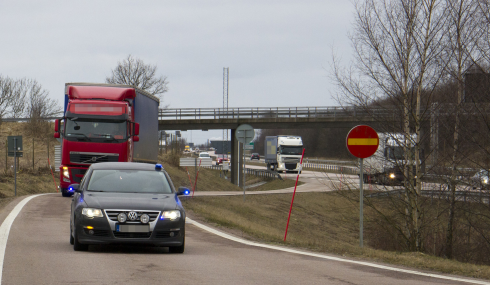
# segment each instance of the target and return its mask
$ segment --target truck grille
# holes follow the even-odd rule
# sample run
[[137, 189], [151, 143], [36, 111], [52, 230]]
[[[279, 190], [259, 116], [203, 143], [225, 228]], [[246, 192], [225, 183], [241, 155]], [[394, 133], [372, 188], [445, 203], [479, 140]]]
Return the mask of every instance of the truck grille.
[[285, 165], [286, 169], [291, 170], [296, 169], [297, 165], [296, 163], [286, 163]]
[[71, 174], [72, 180], [76, 183], [80, 183], [86, 171], [86, 169], [71, 169]]
[[283, 157], [283, 162], [286, 163], [300, 163], [300, 158], [292, 157]]
[[[138, 222], [139, 224], [141, 215], [145, 214], [149, 215], [150, 219], [149, 223], [150, 222], [152, 222], [156, 220], [157, 219], [160, 212], [156, 211], [136, 211], [138, 215], [137, 219], [133, 222]], [[105, 210], [106, 214], [110, 220], [115, 221], [117, 221], [117, 217], [119, 213], [124, 212], [127, 216], [129, 211], [131, 210]], [[128, 223], [131, 223], [131, 221], [128, 221]]]
[[74, 152], [70, 152], [70, 162], [72, 163], [83, 164], [87, 164], [87, 165], [95, 163], [104, 162], [117, 162], [119, 157], [119, 154], [97, 153], [92, 153]]

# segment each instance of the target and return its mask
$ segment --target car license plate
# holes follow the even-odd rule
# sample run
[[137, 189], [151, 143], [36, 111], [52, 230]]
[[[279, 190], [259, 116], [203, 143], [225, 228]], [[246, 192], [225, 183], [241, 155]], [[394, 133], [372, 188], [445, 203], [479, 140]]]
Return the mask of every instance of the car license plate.
[[116, 227], [116, 232], [149, 232], [149, 225], [121, 225], [117, 224]]

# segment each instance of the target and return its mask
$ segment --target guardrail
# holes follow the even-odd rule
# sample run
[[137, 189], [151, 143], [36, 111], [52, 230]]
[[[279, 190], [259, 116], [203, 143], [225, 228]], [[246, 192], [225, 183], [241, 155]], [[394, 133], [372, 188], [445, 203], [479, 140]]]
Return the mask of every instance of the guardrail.
[[[264, 170], [257, 169], [245, 168], [245, 172], [249, 175], [253, 175], [257, 177], [268, 179], [281, 179], [282, 181], [282, 177], [277, 173], [272, 171]], [[205, 168], [222, 171], [223, 167], [222, 165], [214, 165], [205, 167]]]
[[363, 108], [352, 106], [348, 107], [335, 106], [331, 107], [251, 107], [229, 108], [191, 108], [169, 109], [159, 109], [159, 120], [182, 119], [237, 119], [282, 118], [330, 118], [360, 116], [399, 116], [397, 110], [391, 109], [385, 109], [379, 108], [367, 110]]
[[359, 174], [359, 170], [357, 167], [353, 167], [338, 165], [319, 164], [313, 163], [303, 163], [303, 168], [318, 169], [320, 170], [331, 171], [346, 174]]
[[[472, 190], [463, 191], [455, 191], [456, 200], [466, 202], [474, 202], [481, 203], [490, 204], [490, 192], [481, 190], [479, 191], [470, 191]], [[450, 199], [451, 193], [449, 190], [421, 190], [421, 196], [429, 197], [432, 199]], [[400, 196], [405, 194], [405, 190], [401, 189], [394, 190], [373, 193], [365, 196], [365, 197], [374, 198], [394, 196]]]

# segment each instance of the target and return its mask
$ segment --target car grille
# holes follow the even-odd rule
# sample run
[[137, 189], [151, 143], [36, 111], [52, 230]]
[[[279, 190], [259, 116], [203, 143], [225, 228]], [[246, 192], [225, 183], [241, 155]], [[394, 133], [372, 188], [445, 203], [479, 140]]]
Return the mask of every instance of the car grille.
[[114, 236], [117, 238], [148, 238], [151, 236], [151, 232], [145, 233], [135, 233], [129, 232], [131, 233], [125, 232], [113, 232]]
[[297, 165], [296, 163], [291, 163], [293, 164], [289, 163], [287, 163], [285, 164], [286, 168], [287, 169], [291, 170], [292, 169], [296, 169]]
[[[135, 221], [129, 221], [128, 219], [127, 223], [140, 223], [140, 219], [141, 215], [146, 214], [150, 217], [149, 223], [155, 221], [158, 217], [160, 212], [156, 211], [136, 211], [138, 215], [138, 216]], [[115, 221], [117, 221], [117, 217], [119, 213], [124, 212], [127, 216], [130, 211], [131, 210], [105, 210], [106, 214], [110, 220]]]
[[70, 162], [72, 163], [85, 164], [90, 164], [102, 162], [117, 162], [119, 158], [119, 154], [101, 153], [92, 153], [74, 152], [70, 152]]
[[[86, 169], [73, 169], [72, 167], [71, 171], [71, 175], [72, 179], [75, 183], [80, 183], [86, 171]], [[79, 177], [80, 176], [82, 177]]]

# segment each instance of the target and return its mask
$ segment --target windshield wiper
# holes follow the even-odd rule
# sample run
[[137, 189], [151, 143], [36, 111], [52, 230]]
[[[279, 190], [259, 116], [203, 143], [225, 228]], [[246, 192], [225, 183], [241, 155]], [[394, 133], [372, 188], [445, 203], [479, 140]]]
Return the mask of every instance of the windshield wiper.
[[80, 135], [87, 139], [89, 142], [90, 140], [91, 139], [84, 134], [82, 133], [69, 133], [65, 135], [67, 136], [76, 135]]
[[109, 134], [95, 134], [93, 135], [104, 137], [107, 139], [110, 139], [112, 141], [118, 141], [113, 135]]

